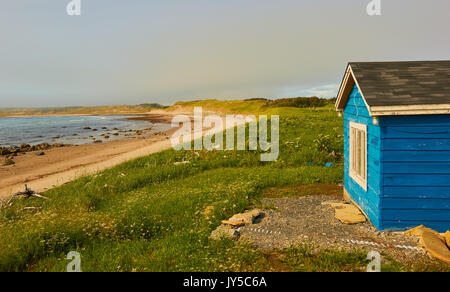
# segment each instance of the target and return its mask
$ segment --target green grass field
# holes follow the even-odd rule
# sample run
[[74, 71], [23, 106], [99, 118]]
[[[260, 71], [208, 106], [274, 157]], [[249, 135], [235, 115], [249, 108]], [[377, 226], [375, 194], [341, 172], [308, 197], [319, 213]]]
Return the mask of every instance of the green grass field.
[[[280, 156], [276, 162], [261, 162], [257, 151], [179, 151], [169, 150], [129, 162], [93, 176], [86, 177], [44, 193], [51, 200], [31, 199], [18, 201], [11, 207], [0, 211], [0, 271], [65, 271], [67, 263], [66, 254], [71, 251], [77, 251], [82, 255], [82, 271], [364, 271], [366, 264], [366, 255], [360, 251], [346, 252], [328, 250], [318, 254], [312, 252], [306, 245], [266, 254], [246, 244], [229, 240], [214, 241], [209, 239], [210, 234], [223, 220], [252, 206], [258, 205], [264, 190], [280, 187], [321, 183], [334, 184], [340, 183], [343, 178], [343, 163], [342, 120], [338, 118], [332, 105], [313, 109], [286, 108], [267, 108], [265, 114], [280, 114]], [[412, 269], [396, 263], [384, 269], [402, 271]], [[41, 212], [25, 211], [23, 207], [41, 207]], [[204, 211], [209, 206], [214, 206], [211, 216], [205, 216]], [[238, 111], [253, 112], [253, 104], [247, 109], [244, 104]], [[333, 167], [324, 167], [326, 162], [334, 163]], [[189, 160], [188, 164], [174, 164]]]

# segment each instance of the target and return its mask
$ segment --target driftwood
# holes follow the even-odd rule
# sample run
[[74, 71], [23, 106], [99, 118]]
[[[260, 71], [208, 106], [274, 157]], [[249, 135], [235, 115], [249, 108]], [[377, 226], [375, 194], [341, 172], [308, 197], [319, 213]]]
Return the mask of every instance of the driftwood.
[[[33, 197], [44, 199], [50, 199], [46, 197], [41, 195], [30, 189], [29, 189], [27, 185], [25, 185], [25, 190], [24, 192], [20, 192], [13, 194], [9, 200], [1, 207], [5, 208], [10, 207], [15, 199], [22, 196], [26, 198], [27, 199]], [[29, 207], [30, 209], [35, 207]]]

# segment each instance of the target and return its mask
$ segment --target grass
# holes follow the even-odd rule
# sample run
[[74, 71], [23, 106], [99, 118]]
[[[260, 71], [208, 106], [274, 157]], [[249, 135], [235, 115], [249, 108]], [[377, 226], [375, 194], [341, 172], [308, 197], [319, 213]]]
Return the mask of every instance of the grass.
[[[260, 204], [261, 197], [269, 192], [276, 193], [275, 188], [290, 190], [289, 186], [306, 185], [303, 189], [313, 193], [318, 191], [314, 186], [327, 186], [339, 184], [343, 180], [342, 143], [342, 122], [330, 106], [316, 109], [274, 108], [267, 110], [268, 114], [280, 114], [280, 158], [274, 162], [261, 162], [257, 151], [177, 151], [169, 150], [125, 163], [96, 175], [85, 177], [46, 192], [50, 200], [30, 199], [17, 201], [11, 208], [0, 210], [0, 271], [65, 271], [67, 263], [66, 254], [71, 251], [77, 251], [82, 255], [82, 271], [318, 271], [361, 270], [365, 265], [365, 259], [359, 251], [351, 252], [326, 251], [316, 254], [306, 247], [301, 246], [282, 251], [279, 259], [254, 249], [247, 244], [228, 240], [214, 241], [209, 239], [209, 235], [223, 220], [252, 206]], [[40, 211], [23, 211], [24, 207], [40, 207]], [[326, 162], [332, 162], [334, 166], [324, 167]], [[186, 164], [175, 164], [182, 161], [190, 161]]]

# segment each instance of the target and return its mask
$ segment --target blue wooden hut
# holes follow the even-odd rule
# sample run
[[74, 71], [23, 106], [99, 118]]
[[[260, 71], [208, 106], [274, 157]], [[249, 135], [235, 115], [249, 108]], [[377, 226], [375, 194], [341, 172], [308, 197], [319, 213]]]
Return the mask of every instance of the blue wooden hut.
[[403, 230], [423, 224], [438, 231], [443, 232], [450, 229], [450, 61], [416, 61], [414, 62], [357, 62], [348, 64], [337, 98], [336, 107], [339, 114], [343, 114], [344, 124], [345, 164], [344, 196], [358, 205], [377, 229]]

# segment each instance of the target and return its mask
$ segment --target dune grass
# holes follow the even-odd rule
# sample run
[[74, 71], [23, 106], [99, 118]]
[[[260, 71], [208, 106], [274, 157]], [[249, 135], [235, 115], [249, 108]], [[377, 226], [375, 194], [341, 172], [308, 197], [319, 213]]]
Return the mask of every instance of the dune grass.
[[[350, 253], [330, 251], [320, 255], [311, 254], [304, 246], [283, 251], [283, 261], [275, 263], [271, 256], [253, 248], [247, 244], [228, 240], [214, 241], [209, 239], [210, 234], [223, 220], [252, 206], [258, 205], [265, 189], [297, 185], [336, 184], [343, 180], [342, 143], [342, 123], [330, 106], [318, 109], [270, 109], [271, 114], [280, 114], [280, 158], [274, 162], [260, 162], [259, 152], [249, 151], [179, 151], [169, 150], [125, 163], [96, 175], [85, 177], [44, 193], [50, 200], [35, 199], [19, 200], [11, 207], [0, 211], [0, 271], [65, 271], [67, 263], [66, 254], [71, 251], [77, 251], [82, 255], [82, 271], [273, 271], [282, 270], [295, 271], [306, 270], [311, 271], [362, 270], [367, 263], [359, 252]], [[24, 207], [39, 207], [40, 211], [26, 211]], [[323, 165], [328, 162], [334, 163], [330, 168]], [[176, 164], [182, 160], [190, 163]], [[204, 213], [208, 207], [210, 214]]]

